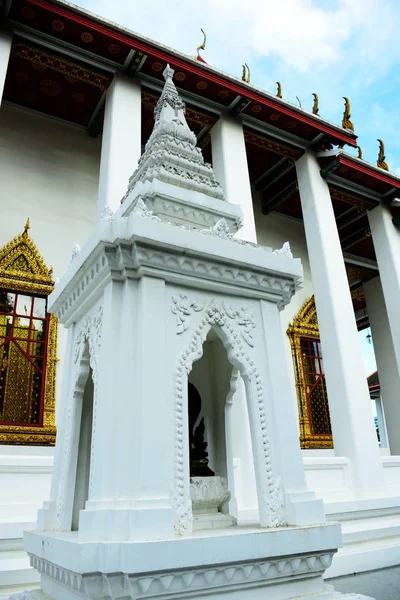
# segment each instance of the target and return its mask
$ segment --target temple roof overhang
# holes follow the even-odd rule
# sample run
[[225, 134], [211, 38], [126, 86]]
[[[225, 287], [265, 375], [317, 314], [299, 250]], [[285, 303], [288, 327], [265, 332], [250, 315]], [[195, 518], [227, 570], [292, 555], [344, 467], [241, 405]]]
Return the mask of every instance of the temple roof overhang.
[[[354, 133], [241, 80], [226, 74], [205, 63], [173, 50], [61, 0], [8, 0], [3, 4], [1, 25], [13, 30], [13, 43], [4, 91], [4, 102], [32, 110], [86, 129], [94, 137], [101, 131], [107, 90], [116, 71], [140, 79], [142, 86], [142, 145], [146, 143], [154, 125], [153, 111], [162, 89], [162, 72], [168, 62], [175, 70], [175, 83], [186, 104], [186, 119], [202, 150], [206, 161], [212, 162], [210, 131], [223, 111], [243, 121], [250, 180], [260, 194], [263, 214], [274, 212], [302, 221], [302, 214], [294, 163], [308, 147], [316, 150], [321, 166], [321, 175], [327, 178], [345, 259], [352, 270], [358, 269], [357, 279], [349, 280], [352, 286], [377, 275], [376, 259], [366, 213], [383, 200], [390, 201], [400, 196], [400, 179], [388, 172], [333, 146], [357, 147], [357, 137]], [[400, 219], [400, 208], [393, 207], [393, 214]]]
[[[5, 5], [3, 19], [19, 38], [26, 43], [37, 43], [43, 46], [42, 50], [55, 51], [70, 59], [81, 60], [86, 64], [103, 71], [102, 76], [121, 70], [132, 76], [137, 75], [151, 87], [162, 88], [162, 72], [168, 62], [175, 70], [177, 84], [186, 101], [191, 97], [193, 102], [216, 113], [228, 110], [235, 115], [240, 114], [255, 126], [268, 125], [277, 133], [303, 147], [312, 144], [346, 144], [352, 147], [357, 147], [356, 135], [351, 131], [344, 129], [267, 92], [220, 71], [207, 64], [171, 49], [89, 13], [71, 4], [57, 0], [9, 0]], [[82, 125], [82, 118], [75, 121]], [[91, 105], [92, 115], [96, 108]]]

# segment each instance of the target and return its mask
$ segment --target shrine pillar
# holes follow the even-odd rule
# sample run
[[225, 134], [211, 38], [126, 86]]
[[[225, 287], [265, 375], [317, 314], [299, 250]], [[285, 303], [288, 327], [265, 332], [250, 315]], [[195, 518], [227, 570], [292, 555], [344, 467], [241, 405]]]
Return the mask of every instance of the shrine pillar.
[[[241, 207], [243, 215], [243, 225], [239, 234], [240, 238], [257, 244], [256, 229], [250, 180], [249, 176], [243, 126], [239, 120], [223, 113], [211, 131], [212, 158], [215, 177], [224, 190], [226, 200]], [[243, 381], [240, 377], [232, 406], [232, 413], [231, 418], [233, 435], [235, 439], [235, 451], [234, 462], [240, 471], [237, 475], [241, 485], [237, 485], [237, 501], [239, 512], [235, 516], [239, 518], [251, 519], [255, 517], [253, 508], [256, 503], [256, 487], [249, 421], [247, 411], [245, 390]]]
[[386, 421], [386, 427], [391, 454], [400, 456], [400, 379], [398, 366], [383, 292], [380, 277], [376, 277], [370, 281], [364, 283], [364, 287], [373, 342], [379, 378], [382, 399]]
[[398, 370], [400, 370], [400, 316], [399, 312], [400, 290], [400, 267], [398, 258], [400, 255], [400, 232], [393, 224], [391, 211], [389, 206], [379, 205], [368, 213], [369, 222], [371, 230], [380, 276], [385, 303]]
[[296, 168], [309, 258], [313, 283], [323, 355], [334, 446], [336, 455], [348, 457], [351, 461], [354, 481], [354, 494], [358, 497], [374, 497], [384, 489], [383, 468], [378, 445], [366, 377], [364, 371], [361, 350], [342, 252], [329, 190], [327, 182], [321, 177], [319, 163], [314, 153], [307, 151], [296, 163]]
[[8, 66], [11, 51], [12, 41], [12, 36], [11, 32], [4, 31], [0, 33], [0, 106], [2, 99], [5, 82]]
[[106, 97], [99, 178], [98, 201], [98, 219], [107, 205], [114, 212], [119, 208], [121, 201], [127, 190], [129, 178], [135, 170], [141, 154], [141, 87], [139, 82], [117, 72], [107, 91]]

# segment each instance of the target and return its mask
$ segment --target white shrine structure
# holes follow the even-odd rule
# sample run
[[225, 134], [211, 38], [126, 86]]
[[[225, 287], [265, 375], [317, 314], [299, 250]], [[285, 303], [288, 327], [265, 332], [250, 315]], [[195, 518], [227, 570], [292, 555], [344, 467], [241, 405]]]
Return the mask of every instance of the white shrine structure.
[[[96, 599], [225, 597], [324, 600], [340, 597], [322, 579], [340, 542], [340, 525], [325, 523], [322, 501], [307, 489], [294, 416], [279, 313], [290, 300], [303, 279], [300, 259], [293, 259], [288, 244], [277, 252], [236, 238], [241, 225], [240, 207], [227, 203], [210, 165], [206, 164], [184, 117], [185, 107], [172, 81], [173, 71], [168, 65], [164, 72], [165, 86], [155, 109], [155, 126], [117, 213], [106, 209], [93, 237], [76, 257], [51, 296], [49, 309], [69, 331], [60, 419], [50, 499], [40, 512], [36, 531], [25, 534], [25, 547], [41, 577], [41, 590], [17, 594], [10, 598]], [[244, 470], [254, 473], [258, 519], [247, 527], [236, 522], [237, 513], [233, 459], [241, 427], [250, 430], [252, 462]], [[114, 414], [110, 423], [110, 403]]]
[[[32, 598], [165, 598], [225, 594], [332, 599], [334, 578], [400, 565], [400, 267], [400, 178], [389, 171], [382, 140], [375, 164], [364, 160], [354, 128], [358, 124], [346, 98], [341, 126], [326, 121], [316, 93], [302, 108], [285, 96], [285, 85], [272, 92], [252, 85], [249, 71], [229, 75], [206, 63], [205, 41], [194, 56], [180, 53], [61, 0], [5, 0], [0, 7], [0, 600], [19, 593]], [[360, 343], [372, 340], [378, 372], [365, 371]]]

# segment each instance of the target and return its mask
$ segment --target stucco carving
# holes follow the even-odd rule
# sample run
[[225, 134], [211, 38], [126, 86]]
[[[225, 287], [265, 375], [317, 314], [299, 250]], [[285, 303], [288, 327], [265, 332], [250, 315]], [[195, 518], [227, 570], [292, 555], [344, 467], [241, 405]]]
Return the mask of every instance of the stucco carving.
[[72, 249], [70, 264], [74, 263], [73, 262], [81, 251], [81, 248], [79, 244], [75, 243]]
[[247, 309], [243, 308], [237, 309], [233, 309], [224, 303], [223, 307], [228, 317], [234, 320], [237, 320], [237, 322], [240, 327], [241, 334], [244, 340], [249, 346], [254, 347], [254, 342], [252, 336], [252, 330], [256, 327], [253, 316]]
[[285, 524], [283, 490], [280, 478], [275, 477], [272, 462], [271, 451], [267, 427], [267, 416], [265, 406], [262, 380], [254, 360], [247, 355], [242, 341], [231, 323], [232, 317], [228, 316], [225, 308], [213, 300], [207, 309], [203, 318], [195, 330], [189, 344], [178, 360], [175, 376], [175, 475], [173, 495], [173, 500], [176, 512], [175, 532], [180, 535], [184, 535], [190, 528], [193, 519], [188, 491], [185, 486], [184, 449], [184, 430], [183, 403], [187, 401], [185, 390], [187, 383], [187, 377], [191, 370], [194, 361], [201, 357], [203, 345], [211, 325], [221, 327], [226, 337], [225, 344], [227, 348], [229, 361], [238, 366], [242, 377], [246, 377], [256, 396], [265, 468], [265, 475], [269, 493], [267, 513], [268, 526], [277, 527]]
[[[75, 405], [78, 397], [83, 395], [88, 373], [91, 367], [94, 387], [92, 435], [95, 439], [96, 429], [97, 403], [96, 402], [98, 382], [98, 350], [101, 345], [101, 334], [103, 310], [100, 306], [97, 311], [86, 316], [78, 329], [74, 339], [73, 354], [73, 360], [75, 364], [73, 371], [74, 375], [72, 382], [65, 423], [63, 462], [61, 469], [59, 489], [57, 493], [56, 508], [56, 530], [61, 529], [61, 520], [67, 474], [69, 468], [71, 451], [71, 440], [74, 429], [74, 423]], [[94, 445], [92, 443], [92, 466], [94, 457], [93, 453]], [[86, 356], [85, 352], [85, 345], [88, 344], [88, 352]], [[88, 485], [91, 486], [91, 480]]]
[[228, 486], [227, 479], [217, 476], [211, 477], [190, 477], [190, 495], [193, 510], [202, 509], [217, 510], [230, 500], [231, 495]]
[[[165, 572], [152, 572], [141, 575], [126, 573], [101, 574], [95, 573], [82, 576], [38, 557], [32, 556], [31, 563], [40, 573], [75, 592], [93, 598], [108, 598], [112, 600], [137, 600], [137, 598], [155, 598], [173, 595], [196, 593], [199, 589], [211, 595], [214, 591], [230, 593], [240, 585], [245, 589], [269, 580], [285, 582], [294, 577], [311, 576], [321, 574], [331, 565], [333, 552], [322, 553], [318, 552], [285, 557], [237, 563], [230, 563], [213, 567], [199, 567]], [[332, 592], [332, 596], [326, 594], [326, 600], [374, 600], [358, 594], [339, 594]], [[49, 600], [47, 595], [36, 595], [38, 590], [23, 592], [24, 596], [12, 595], [13, 600]]]
[[111, 222], [114, 220], [114, 212], [109, 205], [106, 205], [100, 215], [101, 220], [103, 220]]
[[290, 244], [288, 241], [283, 244], [282, 248], [274, 250], [273, 254], [285, 257], [286, 258], [293, 258], [293, 255], [291, 251]]
[[17, 593], [10, 595], [9, 600], [52, 600], [51, 597], [46, 594], [39, 589], [29, 590]]
[[187, 330], [189, 326], [189, 318], [192, 313], [192, 311], [197, 312], [202, 311], [205, 305], [197, 302], [192, 302], [190, 303], [187, 296], [183, 294], [179, 294], [178, 296], [172, 296], [172, 300], [171, 309], [172, 313], [176, 315], [177, 330], [177, 334], [180, 334]]
[[97, 384], [97, 360], [98, 348], [101, 344], [101, 331], [103, 310], [101, 306], [96, 313], [85, 316], [85, 317], [77, 332], [74, 342], [74, 362], [78, 363], [80, 357], [83, 351], [83, 347], [86, 340], [88, 341], [91, 360], [91, 364], [93, 371], [94, 384]]

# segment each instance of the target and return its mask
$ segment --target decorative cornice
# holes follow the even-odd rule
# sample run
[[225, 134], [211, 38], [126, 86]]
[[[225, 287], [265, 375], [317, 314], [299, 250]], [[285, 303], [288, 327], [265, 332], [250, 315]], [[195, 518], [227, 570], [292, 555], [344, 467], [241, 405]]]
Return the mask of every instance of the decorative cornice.
[[[159, 244], [134, 240], [129, 242], [120, 242], [115, 245], [103, 244], [95, 254], [84, 275], [74, 278], [69, 287], [68, 292], [64, 292], [56, 301], [56, 306], [51, 308], [63, 323], [68, 322], [72, 315], [81, 309], [83, 301], [106, 280], [112, 279], [120, 281], [127, 279], [138, 279], [146, 274], [159, 272], [166, 281], [187, 281], [193, 278], [214, 282], [215, 289], [226, 289], [226, 286], [235, 286], [248, 296], [267, 299], [276, 302], [280, 310], [288, 303], [300, 284], [301, 278], [295, 275], [285, 274], [273, 274], [260, 267], [245, 267], [236, 262], [226, 260], [221, 257], [210, 258], [193, 250], [188, 250], [184, 253], [177, 253], [176, 249], [167, 247], [160, 248]], [[192, 235], [202, 235], [194, 231]]]
[[[333, 550], [322, 553], [310, 553], [286, 557], [257, 560], [219, 565], [163, 572], [152, 572], [139, 575], [124, 573], [78, 574], [30, 554], [31, 565], [43, 575], [62, 586], [86, 597], [104, 597], [113, 600], [165, 597], [170, 594], [188, 594], [201, 590], [210, 594], [214, 592], [232, 592], [239, 587], [244, 588], [253, 588], [268, 584], [289, 582], [296, 578], [310, 577], [322, 574], [332, 564]], [[14, 595], [12, 600], [48, 600], [39, 589], [28, 592], [22, 592], [23, 596]], [[353, 600], [357, 600], [357, 596], [353, 596]]]

